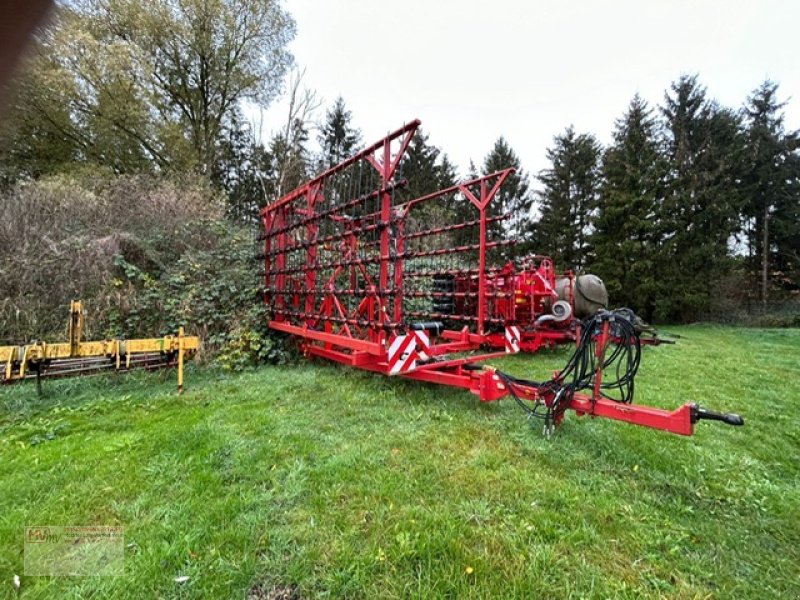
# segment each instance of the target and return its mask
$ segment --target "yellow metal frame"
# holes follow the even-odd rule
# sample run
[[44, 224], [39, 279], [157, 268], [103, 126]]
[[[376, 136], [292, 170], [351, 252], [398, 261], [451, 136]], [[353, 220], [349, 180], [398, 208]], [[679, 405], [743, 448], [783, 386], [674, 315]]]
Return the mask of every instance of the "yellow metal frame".
[[199, 338], [195, 336], [186, 336], [183, 327], [179, 328], [178, 334], [159, 338], [124, 340], [119, 339], [99, 341], [81, 341], [84, 324], [84, 313], [81, 301], [72, 301], [70, 308], [70, 318], [68, 322], [68, 341], [61, 343], [38, 342], [19, 346], [0, 346], [0, 379], [2, 383], [11, 383], [25, 379], [32, 369], [37, 369], [42, 364], [52, 364], [60, 360], [80, 358], [107, 358], [114, 361], [116, 371], [130, 368], [131, 358], [138, 354], [156, 353], [177, 354], [177, 373], [179, 393], [183, 391], [185, 361], [193, 358], [200, 345]]

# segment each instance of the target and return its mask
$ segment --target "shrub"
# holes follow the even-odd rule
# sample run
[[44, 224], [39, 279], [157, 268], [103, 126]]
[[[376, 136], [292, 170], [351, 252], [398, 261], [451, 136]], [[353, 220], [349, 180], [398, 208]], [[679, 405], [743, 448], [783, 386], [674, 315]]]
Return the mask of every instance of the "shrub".
[[[60, 176], [17, 185], [0, 199], [0, 259], [0, 338], [13, 343], [33, 339], [58, 339], [63, 336], [70, 299], [83, 299], [89, 311], [87, 334], [97, 336], [106, 329], [109, 306], [108, 284], [115, 269], [114, 256], [120, 256], [155, 277], [169, 264], [192, 248], [204, 244], [201, 222], [223, 218], [223, 203], [219, 195], [200, 179], [170, 180], [151, 177], [99, 177], [78, 179], [73, 177]], [[186, 223], [196, 223], [198, 227], [187, 227]]]
[[180, 325], [203, 339], [204, 356], [216, 356], [223, 368], [238, 369], [257, 362], [285, 360], [286, 346], [266, 328], [267, 316], [258, 296], [258, 267], [253, 261], [252, 233], [246, 224], [225, 219], [221, 197], [200, 179], [170, 180], [145, 176], [80, 178], [63, 176], [17, 185], [0, 203], [0, 244], [11, 251], [0, 253], [0, 278], [2, 289], [0, 304], [0, 337], [14, 343], [32, 339], [63, 340], [69, 300], [82, 298], [88, 311], [86, 337], [151, 337], [175, 333]]
[[266, 327], [267, 315], [258, 293], [260, 283], [253, 259], [254, 248], [251, 234], [243, 227], [224, 220], [204, 222], [204, 248], [195, 248], [164, 269], [157, 277], [118, 255], [115, 260], [117, 271], [112, 281], [114, 303], [110, 312], [109, 334], [116, 336], [137, 337], [148, 335], [163, 335], [174, 332], [181, 326], [202, 338], [206, 355], [215, 356], [218, 363], [226, 369], [237, 370], [249, 365], [267, 361], [276, 362], [285, 360], [285, 348]]

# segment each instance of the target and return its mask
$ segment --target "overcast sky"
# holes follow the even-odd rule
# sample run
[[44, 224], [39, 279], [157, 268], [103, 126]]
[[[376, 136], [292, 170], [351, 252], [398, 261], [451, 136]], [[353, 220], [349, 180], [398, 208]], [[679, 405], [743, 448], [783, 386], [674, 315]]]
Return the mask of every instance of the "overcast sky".
[[[788, 128], [800, 129], [800, 0], [726, 1], [698, 0], [578, 1], [544, 2], [517, 0], [285, 0], [285, 6], [297, 21], [297, 36], [290, 47], [299, 66], [306, 69], [305, 83], [326, 101], [318, 118], [336, 97], [341, 94], [368, 143], [414, 118], [420, 118], [431, 142], [445, 150], [464, 176], [470, 158], [479, 166], [499, 135], [505, 136], [522, 160], [523, 168], [533, 174], [546, 166], [545, 152], [553, 137], [571, 123], [580, 132], [593, 132], [604, 144], [609, 141], [613, 125], [637, 91], [652, 105], [659, 104], [668, 85], [683, 73], [698, 73], [710, 96], [737, 109], [749, 93], [767, 77], [780, 83], [780, 98], [790, 100], [785, 110]], [[286, 107], [278, 101], [264, 116], [267, 131], [285, 120]]]

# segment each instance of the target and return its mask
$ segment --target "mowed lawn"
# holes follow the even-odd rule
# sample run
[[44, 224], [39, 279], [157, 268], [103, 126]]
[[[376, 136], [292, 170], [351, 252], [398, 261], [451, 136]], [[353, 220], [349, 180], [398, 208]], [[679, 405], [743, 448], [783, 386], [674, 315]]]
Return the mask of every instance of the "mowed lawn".
[[[698, 326], [671, 329], [683, 336], [677, 345], [645, 349], [636, 394], [637, 401], [670, 408], [692, 400], [714, 409], [739, 412], [747, 419], [743, 429], [703, 421], [692, 439], [609, 421], [569, 418], [551, 439], [542, 438], [510, 399], [484, 406], [466, 392], [359, 372], [317, 362], [223, 376], [208, 370], [190, 371], [185, 395], [174, 395], [174, 377], [152, 375], [45, 382], [46, 397], [38, 400], [33, 384], [0, 389], [0, 597], [15, 597], [12, 576], [21, 575], [21, 598], [277, 598], [302, 597], [419, 598], [800, 598], [800, 331], [739, 329]], [[23, 571], [23, 528], [27, 525], [122, 525], [125, 529], [125, 574], [117, 577], [27, 577]], [[567, 349], [531, 356], [518, 356], [495, 363], [520, 376], [542, 378], [565, 363]]]

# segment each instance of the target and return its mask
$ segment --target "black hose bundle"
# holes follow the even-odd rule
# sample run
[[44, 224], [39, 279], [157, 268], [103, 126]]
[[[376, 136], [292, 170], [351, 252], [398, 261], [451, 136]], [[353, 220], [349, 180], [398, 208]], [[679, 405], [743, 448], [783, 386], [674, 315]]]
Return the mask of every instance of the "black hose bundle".
[[[604, 323], [608, 323], [608, 339], [602, 362], [603, 375], [600, 387], [600, 396], [622, 403], [631, 403], [634, 395], [634, 380], [640, 364], [641, 352], [639, 337], [634, 327], [635, 316], [628, 308], [611, 311], [601, 310], [582, 322], [581, 337], [574, 352], [558, 376], [549, 381], [539, 382], [517, 378], [498, 370], [497, 374], [519, 406], [527, 412], [529, 419], [536, 418], [544, 421], [545, 432], [549, 431], [564, 412], [576, 392], [594, 388], [596, 371], [598, 367], [597, 345]], [[531, 404], [520, 398], [517, 388], [522, 386], [537, 388], [542, 395], [552, 399], [548, 402], [539, 401]]]

